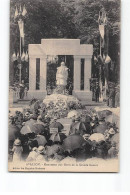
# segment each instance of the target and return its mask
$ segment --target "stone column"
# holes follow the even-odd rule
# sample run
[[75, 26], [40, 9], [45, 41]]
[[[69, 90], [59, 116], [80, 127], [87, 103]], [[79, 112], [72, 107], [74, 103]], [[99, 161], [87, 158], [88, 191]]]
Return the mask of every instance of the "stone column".
[[32, 57], [30, 57], [29, 62], [29, 91], [35, 91], [36, 89], [36, 58]]
[[84, 71], [84, 91], [90, 91], [90, 84], [89, 80], [91, 77], [91, 56], [89, 56], [85, 58]]
[[46, 91], [46, 81], [47, 77], [46, 79], [47, 73], [47, 59], [46, 61], [47, 57], [46, 56], [45, 57], [41, 57], [40, 60], [40, 91]]
[[81, 79], [81, 60], [80, 56], [74, 56], [74, 89], [72, 90], [76, 91], [80, 91]]

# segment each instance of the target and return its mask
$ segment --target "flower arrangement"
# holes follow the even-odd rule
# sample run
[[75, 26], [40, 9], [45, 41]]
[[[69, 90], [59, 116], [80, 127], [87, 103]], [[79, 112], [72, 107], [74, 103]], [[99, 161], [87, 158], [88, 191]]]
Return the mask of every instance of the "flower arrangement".
[[58, 118], [63, 118], [67, 116], [68, 112], [68, 108], [65, 101], [61, 100], [59, 100], [55, 103], [57, 104], [55, 104], [52, 102], [49, 103], [46, 109], [48, 110], [46, 110], [47, 112], [47, 116], [50, 116], [48, 117], [53, 118], [55, 116]]
[[68, 103], [68, 108], [69, 110], [73, 110], [82, 109], [82, 104], [78, 102], [75, 102], [71, 101], [69, 102]]

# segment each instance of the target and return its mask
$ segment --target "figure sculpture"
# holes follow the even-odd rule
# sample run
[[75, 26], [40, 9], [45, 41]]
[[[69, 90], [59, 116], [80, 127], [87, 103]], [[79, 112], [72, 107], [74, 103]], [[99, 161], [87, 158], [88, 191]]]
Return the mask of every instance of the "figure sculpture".
[[64, 62], [61, 62], [61, 66], [57, 68], [56, 79], [56, 83], [58, 91], [58, 93], [63, 94], [65, 93], [65, 89], [67, 84], [68, 74], [68, 68], [66, 67]]

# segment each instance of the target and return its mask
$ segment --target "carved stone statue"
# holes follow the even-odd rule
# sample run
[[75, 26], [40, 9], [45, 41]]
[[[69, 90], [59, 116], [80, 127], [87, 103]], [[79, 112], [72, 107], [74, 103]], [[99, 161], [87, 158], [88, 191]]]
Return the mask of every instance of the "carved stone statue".
[[67, 84], [68, 72], [68, 68], [66, 67], [64, 62], [61, 62], [61, 66], [57, 68], [56, 78], [56, 82], [57, 86], [61, 85], [59, 86], [64, 86], [64, 88]]

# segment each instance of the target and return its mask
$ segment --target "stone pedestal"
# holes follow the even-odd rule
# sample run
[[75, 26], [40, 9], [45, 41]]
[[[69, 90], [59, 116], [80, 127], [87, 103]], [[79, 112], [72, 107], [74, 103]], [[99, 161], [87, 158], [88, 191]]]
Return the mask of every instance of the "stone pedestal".
[[40, 60], [40, 90], [42, 91], [46, 91], [46, 83], [47, 69], [47, 57], [45, 56], [46, 57], [41, 57]]
[[91, 71], [91, 58], [89, 55], [86, 59], [85, 57], [84, 71], [84, 91], [90, 91], [90, 85]]
[[36, 90], [36, 58], [31, 57], [29, 60], [29, 91], [33, 91]]
[[41, 100], [44, 99], [47, 94], [46, 89], [46, 75], [47, 69], [46, 56], [42, 57], [40, 57], [40, 90], [36, 90], [36, 58], [32, 58], [31, 56], [29, 63], [29, 89], [27, 99], [29, 99], [36, 98]]
[[[89, 80], [91, 77], [91, 56], [74, 56], [74, 86], [73, 95], [79, 99], [80, 100], [86, 100], [91, 101], [92, 99], [92, 94], [90, 90], [90, 84]], [[82, 57], [85, 61], [84, 66], [84, 90], [81, 90], [81, 61]]]
[[80, 90], [81, 76], [81, 57], [79, 56], [74, 56], [74, 91], [79, 91]]

